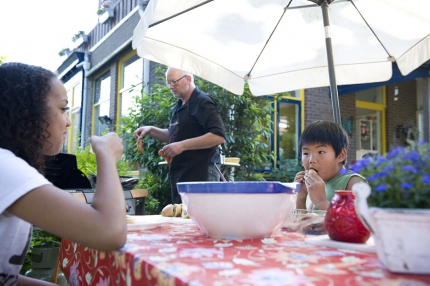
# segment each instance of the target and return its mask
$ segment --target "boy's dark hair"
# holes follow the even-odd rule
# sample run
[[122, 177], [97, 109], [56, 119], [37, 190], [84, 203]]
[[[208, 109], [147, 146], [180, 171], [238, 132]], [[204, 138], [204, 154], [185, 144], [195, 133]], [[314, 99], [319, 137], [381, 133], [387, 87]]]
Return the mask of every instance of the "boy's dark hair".
[[[302, 150], [303, 145], [312, 144], [326, 144], [332, 146], [335, 152], [336, 157], [341, 153], [342, 149], [348, 150], [348, 146], [349, 142], [348, 136], [346, 132], [342, 127], [342, 126], [334, 122], [323, 120], [317, 120], [308, 125], [303, 132], [300, 137], [299, 144], [299, 150]], [[342, 164], [346, 164], [346, 158], [342, 163]]]

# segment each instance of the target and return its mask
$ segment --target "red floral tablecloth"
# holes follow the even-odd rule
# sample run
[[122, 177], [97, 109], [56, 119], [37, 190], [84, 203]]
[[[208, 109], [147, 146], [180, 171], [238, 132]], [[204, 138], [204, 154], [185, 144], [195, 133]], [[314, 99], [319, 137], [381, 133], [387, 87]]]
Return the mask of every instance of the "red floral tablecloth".
[[129, 231], [126, 245], [118, 251], [108, 252], [97, 251], [63, 239], [60, 254], [60, 267], [71, 285], [186, 285], [196, 286], [205, 285], [223, 286], [228, 285], [353, 285], [430, 285], [430, 275], [399, 275], [391, 273], [380, 265], [376, 254], [305, 244], [303, 234], [286, 232], [279, 230], [271, 238], [265, 239], [231, 240], [218, 240], [207, 237], [195, 224], [178, 224], [166, 223], [153, 229], [142, 231]]

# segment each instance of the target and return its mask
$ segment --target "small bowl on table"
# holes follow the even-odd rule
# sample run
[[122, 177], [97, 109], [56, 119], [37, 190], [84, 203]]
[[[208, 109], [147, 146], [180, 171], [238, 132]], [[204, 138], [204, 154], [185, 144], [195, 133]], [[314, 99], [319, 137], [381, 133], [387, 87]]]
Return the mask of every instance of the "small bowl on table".
[[282, 230], [290, 232], [298, 232], [306, 234], [317, 235], [321, 235], [327, 233], [324, 227], [324, 222], [327, 211], [321, 210], [294, 209], [291, 213], [288, 218], [284, 223], [282, 227]]
[[183, 205], [185, 205], [189, 216], [199, 227], [204, 233], [210, 237], [220, 239], [240, 239], [263, 238], [270, 237], [276, 230], [280, 228], [295, 206], [296, 196], [298, 191], [297, 183], [263, 182], [251, 181], [253, 182], [241, 181], [236, 182], [199, 182], [177, 183], [178, 191], [181, 196]]

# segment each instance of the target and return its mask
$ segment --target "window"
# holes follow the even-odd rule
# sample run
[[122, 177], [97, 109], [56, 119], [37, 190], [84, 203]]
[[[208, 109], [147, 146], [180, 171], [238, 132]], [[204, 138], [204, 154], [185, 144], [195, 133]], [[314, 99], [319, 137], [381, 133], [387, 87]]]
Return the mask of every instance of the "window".
[[359, 159], [363, 158], [364, 155], [371, 153], [382, 154], [382, 142], [381, 137], [382, 133], [381, 128], [381, 111], [361, 108], [356, 108], [356, 117], [357, 139], [357, 145], [356, 158]]
[[286, 159], [293, 159], [298, 158], [299, 154], [298, 146], [298, 142], [300, 131], [300, 102], [292, 100], [282, 99], [278, 104], [278, 118], [277, 123], [278, 137], [277, 160]]
[[[134, 53], [132, 53], [131, 56], [126, 57], [124, 60], [120, 61], [119, 69], [120, 71], [118, 80], [120, 88], [118, 99], [118, 119], [117, 130], [120, 134], [121, 128], [121, 119], [129, 114], [129, 109], [135, 106], [134, 97], [139, 94], [140, 96], [143, 85], [142, 86], [143, 64], [143, 59], [139, 57]], [[122, 136], [124, 148], [125, 151], [128, 147], [127, 143], [125, 139], [129, 136], [132, 136], [132, 134], [123, 134]]]
[[120, 90], [119, 103], [120, 113], [118, 118], [129, 115], [129, 108], [133, 107], [134, 103], [133, 96], [139, 95], [142, 88], [143, 61], [144, 60], [135, 54], [124, 61], [121, 66], [120, 83], [121, 88]]
[[365, 155], [371, 153], [379, 154], [380, 155], [385, 154], [385, 143], [386, 141], [385, 134], [385, 89], [383, 85], [382, 87], [378, 87], [356, 92], [356, 102], [355, 131], [357, 140], [356, 143], [356, 159], [360, 159]]
[[110, 72], [107, 72], [95, 80], [95, 87], [93, 107], [93, 127], [92, 134], [100, 136], [101, 135], [109, 130], [109, 125], [111, 124], [109, 115], [110, 103], [110, 99], [111, 81]]
[[299, 137], [302, 129], [302, 103], [304, 95], [302, 91], [298, 90], [281, 94], [281, 96], [276, 98], [271, 96], [267, 96], [267, 100], [272, 106], [274, 111], [272, 118], [271, 129], [273, 130], [270, 142], [265, 142], [270, 148], [267, 152], [274, 152], [275, 160], [272, 165], [277, 165], [279, 160], [288, 159], [296, 159], [300, 157], [300, 151], [298, 148]]
[[79, 146], [80, 140], [81, 117], [82, 97], [82, 74], [83, 73], [79, 72], [70, 80], [64, 85], [67, 91], [68, 99], [68, 105], [70, 108], [68, 112], [68, 115], [72, 124], [68, 131], [67, 138], [63, 147], [63, 152], [70, 153], [74, 153]]
[[383, 103], [383, 87], [381, 86], [382, 87], [378, 87], [360, 91], [356, 92], [356, 100], [368, 102], [372, 103], [381, 104]]

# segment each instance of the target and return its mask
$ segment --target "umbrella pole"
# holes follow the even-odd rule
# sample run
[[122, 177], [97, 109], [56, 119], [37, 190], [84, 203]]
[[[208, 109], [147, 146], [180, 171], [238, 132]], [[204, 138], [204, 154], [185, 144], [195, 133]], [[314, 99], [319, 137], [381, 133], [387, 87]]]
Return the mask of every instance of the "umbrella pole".
[[334, 65], [332, 45], [331, 38], [330, 28], [330, 24], [328, 12], [328, 4], [327, 0], [323, 0], [320, 4], [322, 11], [324, 27], [325, 27], [326, 41], [326, 46], [328, 65], [330, 84], [331, 97], [333, 114], [334, 122], [341, 124], [340, 110], [339, 105], [338, 91], [337, 87], [336, 80]]

